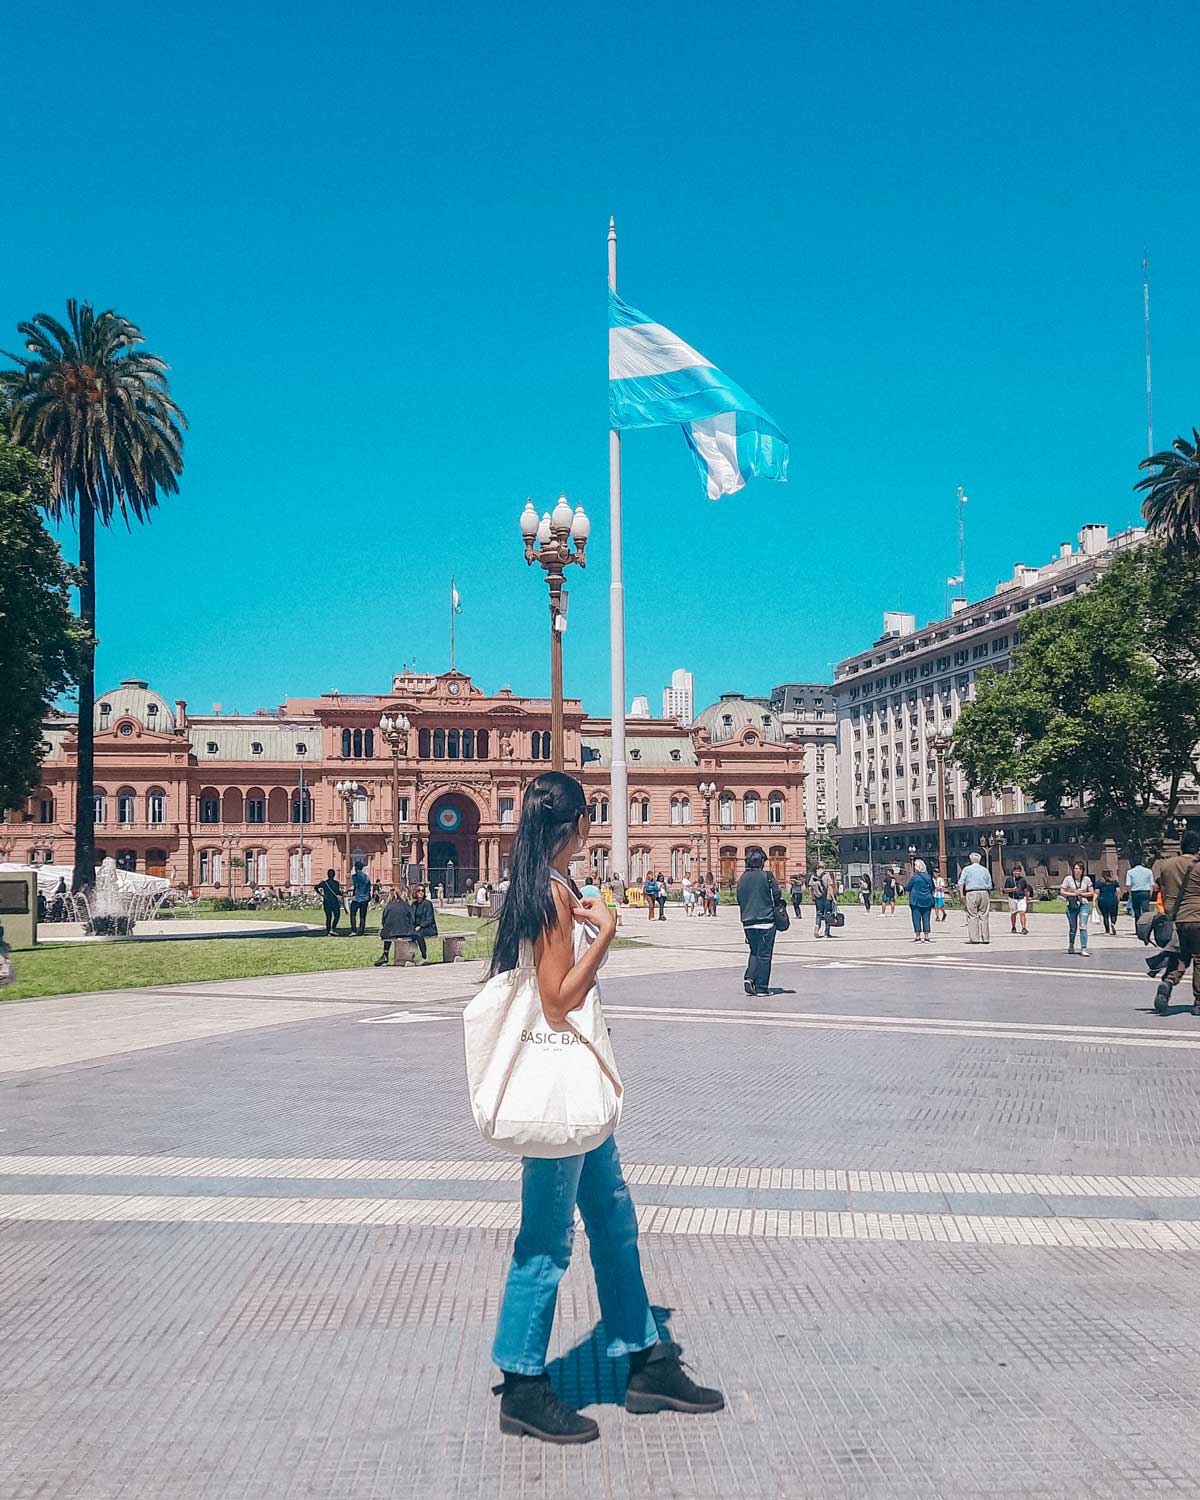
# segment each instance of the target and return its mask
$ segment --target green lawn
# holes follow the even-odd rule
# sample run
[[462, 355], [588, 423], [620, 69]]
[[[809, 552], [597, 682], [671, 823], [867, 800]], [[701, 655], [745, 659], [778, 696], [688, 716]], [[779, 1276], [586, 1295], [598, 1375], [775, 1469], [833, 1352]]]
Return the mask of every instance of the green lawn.
[[[350, 939], [347, 919], [343, 917], [338, 937], [325, 938], [320, 908], [289, 913], [196, 911], [196, 918], [237, 918], [319, 923], [323, 931], [295, 937], [199, 938], [137, 942], [55, 943], [13, 952], [16, 982], [0, 991], [0, 1001], [64, 994], [275, 975], [366, 968], [381, 954], [378, 936], [381, 908], [368, 911], [366, 937]], [[441, 932], [475, 931], [464, 947], [466, 958], [484, 958], [491, 953], [496, 925], [439, 912], [437, 919]], [[436, 938], [428, 941], [429, 962], [441, 962], [442, 943]], [[617, 938], [613, 947], [639, 946], [633, 939]]]
[[[48, 944], [12, 953], [17, 980], [0, 992], [0, 1000], [148, 986], [369, 967], [379, 955], [379, 911], [369, 912], [365, 938], [327, 938], [321, 933], [295, 937], [201, 938], [176, 941]], [[491, 950], [495, 927], [460, 917], [438, 914], [441, 931], [475, 930], [478, 935], [468, 940], [464, 951], [468, 958], [486, 957]], [[323, 921], [320, 911], [281, 914], [280, 920]], [[430, 962], [441, 961], [441, 942], [434, 938], [428, 945]], [[255, 917], [255, 913], [200, 912], [200, 917]], [[340, 931], [349, 932], [345, 918]]]

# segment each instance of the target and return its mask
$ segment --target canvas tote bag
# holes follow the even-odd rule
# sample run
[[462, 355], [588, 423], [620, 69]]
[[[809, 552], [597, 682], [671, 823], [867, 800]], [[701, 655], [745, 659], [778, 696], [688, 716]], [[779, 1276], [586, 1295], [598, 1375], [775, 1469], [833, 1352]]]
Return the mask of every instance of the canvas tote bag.
[[[552, 1027], [542, 1010], [531, 944], [522, 944], [518, 968], [490, 978], [464, 1011], [466, 1065], [473, 1113], [482, 1137], [491, 1144], [526, 1157], [556, 1158], [582, 1154], [598, 1147], [613, 1133], [621, 1116], [623, 1092], [596, 986], [591, 987], [582, 1007], [571, 1012], [561, 1031]], [[573, 934], [576, 959], [595, 937], [595, 930], [577, 922]]]

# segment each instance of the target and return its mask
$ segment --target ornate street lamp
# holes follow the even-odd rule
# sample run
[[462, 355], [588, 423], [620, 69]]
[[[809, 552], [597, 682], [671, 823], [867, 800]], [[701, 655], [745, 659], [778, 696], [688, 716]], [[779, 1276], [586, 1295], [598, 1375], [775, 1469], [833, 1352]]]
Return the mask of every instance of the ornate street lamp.
[[550, 593], [551, 649], [551, 765], [554, 770], [564, 770], [564, 725], [562, 667], [562, 636], [566, 628], [566, 592], [564, 588], [564, 567], [573, 564], [586, 567], [586, 547], [591, 524], [581, 505], [572, 508], [563, 494], [552, 512], [545, 513], [539, 521], [531, 500], [527, 501], [519, 522], [527, 565], [537, 561], [543, 568]]
[[950, 875], [947, 856], [945, 816], [946, 802], [946, 782], [945, 759], [953, 744], [950, 735], [936, 734], [929, 741], [930, 748], [934, 751], [936, 759], [936, 775], [939, 873], [949, 883]]
[[391, 748], [392, 760], [393, 840], [393, 867], [392, 878], [393, 888], [398, 894], [403, 884], [403, 867], [406, 862], [410, 835], [405, 831], [403, 851], [401, 847], [401, 837], [399, 797], [400, 774], [399, 769], [401, 755], [408, 756], [408, 736], [411, 726], [410, 722], [404, 714], [389, 714], [385, 712], [380, 716], [379, 725], [382, 735]]
[[917, 853], [917, 845], [909, 843], [908, 850], [910, 866], [914, 866]]
[[227, 890], [228, 896], [232, 901], [232, 879], [233, 857], [238, 841], [237, 836], [228, 834], [221, 837], [221, 842], [225, 867]]
[[335, 790], [342, 799], [345, 807], [345, 851], [347, 884], [349, 883], [351, 870], [351, 810], [355, 798], [365, 790], [354, 780], [339, 780], [335, 785]]
[[706, 849], [706, 862], [705, 874], [711, 874], [713, 870], [712, 855], [712, 830], [711, 823], [712, 803], [717, 794], [717, 787], [715, 782], [701, 782], [698, 788], [704, 802], [704, 810]]

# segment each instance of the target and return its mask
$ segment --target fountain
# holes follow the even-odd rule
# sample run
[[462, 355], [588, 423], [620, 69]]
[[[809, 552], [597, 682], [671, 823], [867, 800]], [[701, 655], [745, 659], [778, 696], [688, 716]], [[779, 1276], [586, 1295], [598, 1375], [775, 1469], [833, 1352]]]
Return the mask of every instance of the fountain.
[[165, 881], [118, 870], [115, 859], [110, 856], [104, 859], [96, 874], [95, 885], [90, 891], [83, 890], [65, 899], [73, 919], [83, 923], [85, 935], [97, 937], [124, 937], [133, 934], [136, 921], [153, 919], [169, 894], [169, 884]]

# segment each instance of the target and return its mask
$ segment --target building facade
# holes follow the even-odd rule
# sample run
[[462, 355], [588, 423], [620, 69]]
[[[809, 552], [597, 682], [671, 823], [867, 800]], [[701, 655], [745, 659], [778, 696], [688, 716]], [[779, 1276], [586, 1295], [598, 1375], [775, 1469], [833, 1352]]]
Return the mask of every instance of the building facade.
[[[454, 893], [469, 881], [499, 879], [505, 872], [524, 788], [550, 764], [550, 700], [517, 697], [507, 687], [488, 695], [459, 671], [427, 676], [405, 671], [385, 693], [288, 699], [276, 710], [244, 715], [192, 715], [183, 699], [171, 703], [139, 679], [129, 679], [95, 701], [95, 839], [100, 855], [205, 894], [238, 894], [247, 887], [309, 886], [331, 866], [340, 872], [360, 857], [374, 880], [389, 885], [397, 855], [407, 870]], [[780, 873], [804, 866], [803, 759], [785, 740], [777, 718], [733, 693], [688, 728], [655, 720], [640, 724], [628, 737], [631, 866], [628, 879], [661, 871], [675, 882], [711, 861], [729, 880], [741, 871], [746, 849], [758, 843]], [[46, 720], [42, 783], [24, 809], [10, 811], [0, 825], [0, 861], [72, 863], [76, 789], [74, 721], [58, 715]], [[565, 704], [565, 759], [589, 791], [595, 818], [585, 864], [598, 873], [610, 873], [609, 721], [586, 719], [578, 699]], [[382, 713], [406, 715], [411, 729], [394, 753], [379, 727]], [[710, 808], [698, 790], [701, 783], [719, 786]]]
[[807, 827], [823, 834], [827, 827], [839, 820], [838, 784], [837, 715], [832, 685], [817, 683], [789, 683], [773, 688], [768, 704], [779, 717], [787, 738], [803, 748], [805, 775], [805, 814]]
[[[1052, 562], [1036, 568], [1021, 564], [991, 595], [972, 604], [956, 600], [951, 615], [917, 630], [914, 616], [888, 612], [884, 632], [868, 649], [837, 663], [833, 687], [837, 719], [837, 807], [839, 852], [843, 866], [853, 875], [869, 867], [905, 864], [912, 848], [925, 857], [937, 849], [938, 786], [933, 738], [951, 733], [963, 705], [971, 700], [981, 670], [1005, 671], [1020, 639], [1023, 616], [1063, 601], [1090, 587], [1116, 556], [1145, 537], [1140, 527], [1110, 537], [1104, 525], [1087, 525], [1079, 534], [1077, 549], [1065, 542]], [[1005, 788], [998, 796], [983, 795], [968, 785], [960, 769], [947, 760], [944, 791], [949, 872], [953, 877], [971, 849], [999, 833], [1008, 865], [1018, 860], [1057, 876], [1080, 851], [1084, 817], [1052, 819], [1016, 788]]]

